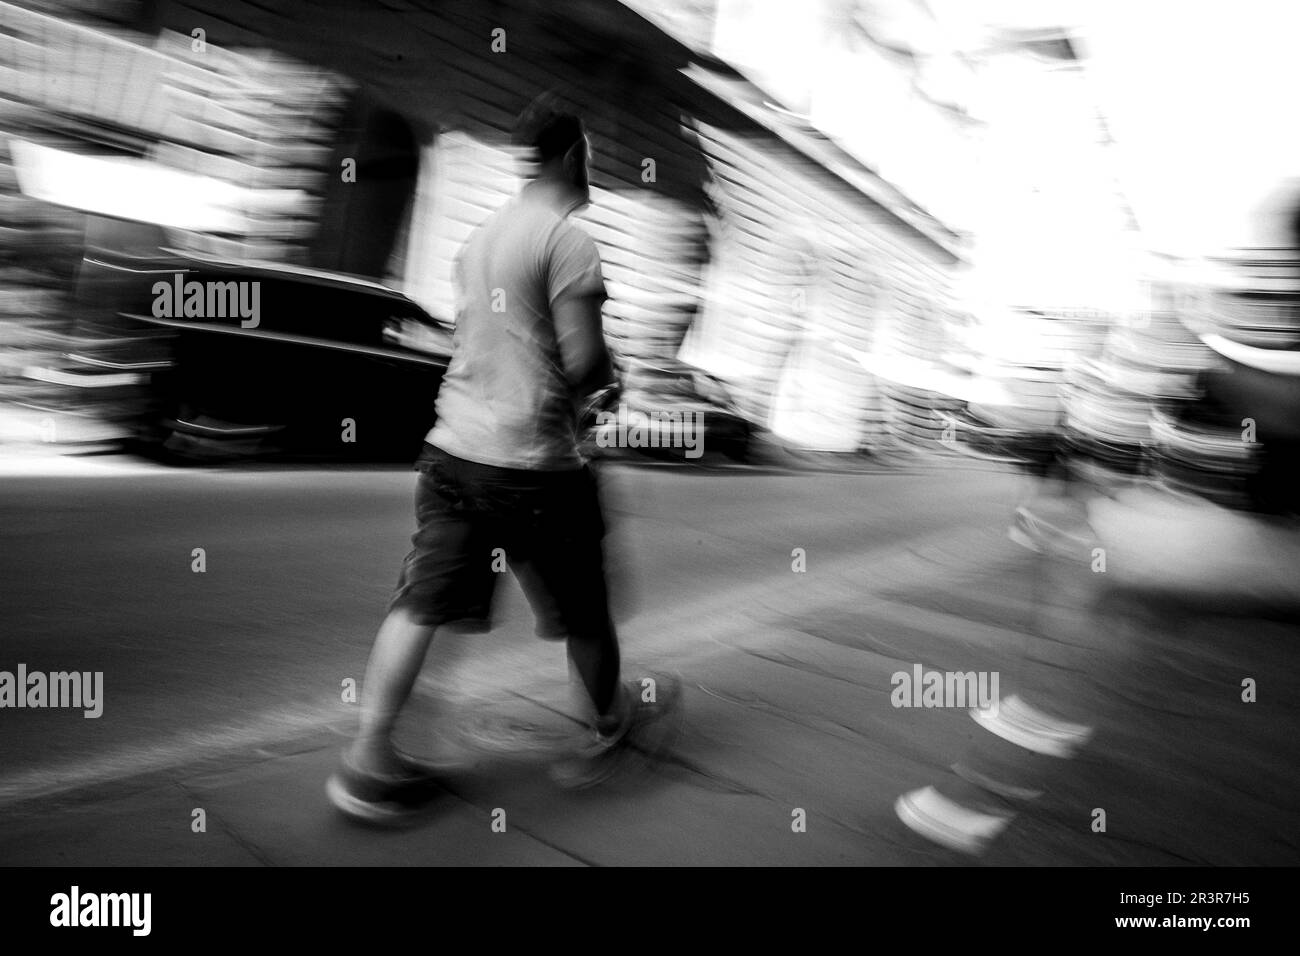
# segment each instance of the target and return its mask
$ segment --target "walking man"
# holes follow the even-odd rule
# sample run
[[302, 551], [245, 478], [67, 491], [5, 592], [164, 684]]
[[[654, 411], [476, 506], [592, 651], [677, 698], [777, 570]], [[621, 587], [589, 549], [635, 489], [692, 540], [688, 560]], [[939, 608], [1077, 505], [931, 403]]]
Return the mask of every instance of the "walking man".
[[590, 742], [572, 759], [552, 768], [558, 782], [579, 788], [600, 781], [638, 718], [639, 700], [620, 680], [620, 653], [608, 605], [602, 541], [605, 529], [594, 476], [578, 452], [578, 409], [584, 397], [612, 382], [613, 369], [603, 336], [601, 314], [606, 291], [595, 242], [566, 218], [589, 203], [589, 143], [581, 119], [541, 99], [520, 116], [513, 142], [533, 151], [538, 173], [514, 199], [473, 232], [457, 260], [457, 317], [450, 363], [437, 399], [437, 419], [418, 461], [417, 531], [368, 663], [362, 694], [360, 733], [326, 788], [333, 803], [349, 815], [374, 822], [403, 818], [431, 796], [431, 777], [400, 756], [390, 741], [396, 720], [413, 687], [435, 632], [442, 625], [467, 623], [488, 630], [496, 573], [492, 565], [502, 548], [533, 609], [539, 636], [566, 640], [571, 666], [590, 700]]

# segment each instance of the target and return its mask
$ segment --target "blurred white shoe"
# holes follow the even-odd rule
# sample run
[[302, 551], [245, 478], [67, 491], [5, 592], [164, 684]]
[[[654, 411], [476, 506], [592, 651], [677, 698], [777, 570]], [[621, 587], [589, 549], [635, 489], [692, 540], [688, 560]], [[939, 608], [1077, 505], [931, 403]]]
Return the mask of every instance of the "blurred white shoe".
[[1014, 817], [1013, 813], [990, 813], [970, 809], [945, 797], [931, 785], [899, 796], [895, 804], [895, 811], [902, 823], [919, 835], [948, 848], [973, 855], [980, 855], [995, 838], [1007, 828]]
[[1091, 738], [1093, 731], [1089, 726], [1062, 721], [1032, 707], [1017, 695], [1012, 695], [988, 710], [972, 709], [969, 713], [978, 724], [1001, 738], [1035, 753], [1064, 758], [1073, 757]]

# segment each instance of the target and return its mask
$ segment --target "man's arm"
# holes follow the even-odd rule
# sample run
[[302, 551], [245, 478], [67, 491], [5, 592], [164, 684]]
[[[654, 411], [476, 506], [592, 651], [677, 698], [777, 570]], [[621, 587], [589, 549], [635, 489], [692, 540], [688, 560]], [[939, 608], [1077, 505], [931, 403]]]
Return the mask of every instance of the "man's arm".
[[562, 366], [576, 398], [580, 399], [613, 382], [615, 378], [611, 360], [604, 340], [601, 316], [604, 295], [584, 295], [564, 296], [551, 304]]

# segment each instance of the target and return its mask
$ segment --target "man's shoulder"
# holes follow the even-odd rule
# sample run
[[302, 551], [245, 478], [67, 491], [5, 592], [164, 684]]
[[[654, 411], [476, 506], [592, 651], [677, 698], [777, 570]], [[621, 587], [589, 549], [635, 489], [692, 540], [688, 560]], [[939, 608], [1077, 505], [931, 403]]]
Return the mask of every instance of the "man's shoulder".
[[525, 203], [515, 199], [491, 213], [471, 235], [479, 237], [501, 237], [514, 235], [537, 242], [551, 242], [557, 237], [568, 237], [570, 230], [586, 235], [553, 211], [537, 203]]
[[529, 224], [535, 235], [551, 249], [562, 248], [575, 248], [595, 252], [596, 246], [590, 233], [570, 218], [546, 207], [536, 206]]
[[506, 245], [522, 254], [528, 249], [543, 263], [564, 263], [569, 267], [579, 262], [588, 267], [598, 267], [600, 262], [599, 248], [591, 234], [567, 217], [540, 203], [523, 202], [516, 198], [493, 212], [473, 232], [462, 248], [458, 258], [482, 256], [490, 248]]
[[556, 227], [555, 234], [594, 246], [594, 240], [589, 232], [582, 224], [573, 221], [571, 217], [558, 218], [558, 223]]
[[553, 250], [559, 250], [565, 255], [577, 254], [584, 257], [599, 259], [598, 247], [592, 234], [579, 223], [573, 222], [570, 217], [555, 216], [556, 223], [548, 233], [548, 241]]

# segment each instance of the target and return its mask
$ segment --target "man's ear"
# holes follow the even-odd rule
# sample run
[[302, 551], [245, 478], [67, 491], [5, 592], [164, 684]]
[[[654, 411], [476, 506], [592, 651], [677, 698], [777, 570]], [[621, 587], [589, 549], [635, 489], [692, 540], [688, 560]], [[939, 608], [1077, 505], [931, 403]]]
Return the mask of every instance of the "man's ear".
[[583, 148], [582, 140], [577, 140], [566, 152], [563, 156], [562, 165], [563, 170], [567, 178], [573, 179], [576, 172], [583, 160], [582, 152]]

